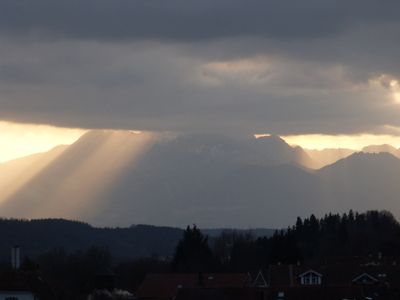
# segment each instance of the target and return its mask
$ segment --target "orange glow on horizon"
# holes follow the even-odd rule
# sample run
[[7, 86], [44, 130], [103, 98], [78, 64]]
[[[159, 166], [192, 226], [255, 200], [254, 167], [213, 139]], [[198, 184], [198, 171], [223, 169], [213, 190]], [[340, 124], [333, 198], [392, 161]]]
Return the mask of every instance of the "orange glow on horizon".
[[[387, 134], [366, 134], [351, 135], [336, 135], [314, 134], [293, 135], [279, 136], [290, 145], [295, 146], [299, 146], [305, 149], [312, 150], [335, 149], [348, 149], [356, 151], [362, 150], [362, 148], [367, 146], [388, 144], [396, 148], [400, 148], [400, 136]], [[271, 134], [265, 133], [254, 134], [254, 138], [259, 138], [272, 136]], [[398, 128], [392, 127], [387, 128], [398, 132]]]
[[87, 131], [82, 129], [63, 128], [46, 125], [16, 123], [4, 121], [0, 121], [0, 163], [8, 161], [33, 154], [47, 151], [59, 145], [65, 145], [72, 144]]
[[[101, 135], [102, 139], [98, 140], [95, 146], [85, 143], [78, 143], [70, 147], [59, 147], [43, 156], [34, 156], [4, 164], [0, 178], [0, 188], [2, 192], [0, 196], [0, 211], [5, 215], [11, 215], [18, 218], [40, 218], [55, 217], [84, 220], [107, 208], [108, 203], [103, 203], [105, 199], [102, 194], [107, 192], [125, 171], [125, 165], [134, 168], [141, 157], [158, 139], [158, 133], [119, 130], [97, 130]], [[48, 167], [50, 171], [57, 174], [56, 178], [40, 172]], [[46, 182], [46, 189], [36, 189], [37, 182], [41, 183]], [[46, 199], [46, 201], [34, 202], [35, 197]], [[27, 201], [19, 202], [13, 201], [21, 198]], [[62, 160], [57, 160], [60, 156]]]
[[[42, 152], [45, 152], [59, 145], [68, 145], [73, 143], [83, 135], [88, 130], [76, 128], [63, 128], [46, 125], [16, 123], [4, 121], [0, 121], [0, 163]], [[389, 144], [396, 148], [400, 148], [400, 136], [387, 134], [365, 134], [355, 135], [335, 135], [315, 134], [291, 135], [281, 136], [289, 145], [297, 145], [307, 149], [313, 149], [320, 150], [329, 148], [333, 149], [338, 148], [343, 148], [355, 150], [361, 150], [364, 146], [375, 145]], [[253, 135], [258, 138], [271, 135], [267, 133], [261, 133]], [[387, 128], [395, 132], [400, 131], [398, 128]], [[137, 134], [141, 133], [140, 131], [130, 130], [129, 132]], [[391, 85], [398, 84], [392, 82]]]
[[312, 134], [307, 135], [297, 135], [281, 136], [288, 144], [301, 146], [302, 148], [309, 149], [321, 150], [326, 149], [337, 149], [339, 148], [356, 150], [361, 150], [363, 147], [371, 145], [380, 145], [387, 144], [391, 145], [396, 148], [400, 148], [400, 136], [390, 135], [375, 135], [371, 134], [349, 135], [334, 135]]

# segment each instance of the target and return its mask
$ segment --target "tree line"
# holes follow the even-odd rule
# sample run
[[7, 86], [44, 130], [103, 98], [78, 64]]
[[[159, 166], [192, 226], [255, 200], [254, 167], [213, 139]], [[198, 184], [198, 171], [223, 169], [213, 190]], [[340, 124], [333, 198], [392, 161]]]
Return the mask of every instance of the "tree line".
[[172, 263], [172, 269], [176, 271], [246, 271], [264, 268], [271, 264], [292, 264], [304, 262], [319, 261], [329, 258], [342, 257], [381, 255], [388, 256], [400, 256], [400, 225], [389, 211], [369, 211], [365, 213], [354, 213], [351, 209], [348, 213], [340, 214], [328, 214], [319, 219], [312, 215], [308, 218], [302, 219], [298, 217], [295, 225], [277, 231], [270, 237], [254, 237], [251, 233], [245, 234], [240, 234], [233, 232], [222, 233], [220, 237], [210, 240], [201, 234], [200, 230], [195, 226], [187, 227], [182, 240], [178, 243]]

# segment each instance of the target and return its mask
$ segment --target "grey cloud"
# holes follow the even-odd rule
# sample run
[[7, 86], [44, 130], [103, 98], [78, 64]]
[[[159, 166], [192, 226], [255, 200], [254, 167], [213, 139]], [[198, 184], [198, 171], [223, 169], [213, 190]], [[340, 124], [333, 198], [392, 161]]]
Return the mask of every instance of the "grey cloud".
[[386, 82], [371, 88], [369, 81], [382, 74], [387, 74], [388, 78], [400, 78], [400, 63], [398, 56], [400, 28], [397, 16], [400, 6], [399, 1], [323, 1], [311, 0], [294, 2], [245, 0], [198, 1], [176, 0], [166, 1], [46, 0], [28, 1], [0, 1], [0, 119], [90, 128], [120, 128], [180, 131], [204, 131], [234, 133], [270, 132], [275, 134], [384, 132], [387, 125], [399, 127], [399, 107], [389, 99], [389, 87]]
[[[234, 133], [272, 132], [278, 134], [317, 132], [334, 133], [353, 133], [364, 131], [378, 130], [385, 125], [400, 126], [397, 115], [398, 109], [383, 98], [384, 94], [373, 94], [366, 83], [352, 80], [351, 68], [339, 67], [339, 75], [334, 75], [335, 67], [329, 70], [329, 65], [288, 59], [266, 58], [255, 62], [256, 67], [265, 63], [266, 71], [256, 69], [256, 82], [249, 81], [248, 73], [235, 75], [215, 72], [208, 75], [212, 78], [202, 79], [201, 70], [211, 62], [205, 57], [190, 56], [178, 46], [159, 44], [127, 44], [121, 45], [84, 42], [31, 44], [26, 42], [12, 45], [11, 41], [1, 54], [0, 65], [5, 62], [15, 67], [21, 76], [29, 76], [23, 80], [17, 76], [9, 76], [7, 80], [0, 80], [0, 119], [43, 123], [90, 128], [120, 128], [183, 131], [204, 131]], [[354, 90], [352, 85], [361, 85]]]
[[[304, 84], [301, 68], [295, 63], [286, 66], [278, 64], [279, 73], [271, 80], [254, 84], [238, 83], [241, 78], [224, 81], [216, 86], [199, 83], [195, 72], [202, 62], [188, 60], [165, 49], [159, 49], [130, 56], [130, 48], [117, 52], [124, 57], [116, 56], [111, 49], [105, 62], [106, 53], [99, 53], [101, 48], [97, 52], [99, 56], [98, 65], [67, 67], [64, 63], [48, 65], [40, 70], [41, 83], [24, 84], [7, 82], [0, 85], [1, 99], [0, 119], [5, 119], [90, 128], [122, 128], [156, 130], [221, 132], [228, 133], [239, 133], [272, 132], [278, 134], [288, 134], [314, 132], [337, 133], [354, 133], [362, 131], [374, 130], [388, 123], [394, 126], [400, 126], [396, 112], [398, 108], [390, 106], [386, 100], [380, 101], [365, 86], [363, 91], [354, 91], [346, 88], [340, 80], [333, 82], [328, 78], [324, 79], [320, 77], [318, 86]], [[125, 79], [114, 84], [107, 80], [108, 76]], [[122, 65], [115, 61], [120, 59], [133, 65]], [[51, 48], [62, 56], [63, 49]], [[297, 68], [297, 76], [291, 70]], [[316, 79], [308, 77], [308, 81]]]
[[143, 0], [85, 0], [37, 0], [33, 2], [29, 0], [2, 0], [0, 6], [0, 31], [4, 34], [29, 34], [56, 38], [61, 37], [101, 39], [149, 39], [198, 40], [226, 37], [249, 36], [292, 38], [316, 37], [334, 35], [352, 26], [364, 23], [397, 20], [397, 12], [400, 7], [399, 1], [375, 1], [371, 0], [339, 1], [328, 0], [324, 1], [312, 0], [287, 2], [278, 0], [261, 1], [257, 0], [206, 0], [202, 1], [188, 0], [155, 0], [151, 1]]

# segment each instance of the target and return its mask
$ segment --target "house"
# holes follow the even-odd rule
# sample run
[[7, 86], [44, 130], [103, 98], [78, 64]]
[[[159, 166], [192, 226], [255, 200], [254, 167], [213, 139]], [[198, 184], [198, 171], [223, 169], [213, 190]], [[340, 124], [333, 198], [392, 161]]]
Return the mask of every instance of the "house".
[[350, 299], [365, 300], [363, 296], [363, 290], [360, 286], [342, 287], [334, 287], [312, 286], [304, 287], [299, 286], [295, 287], [273, 288], [240, 287], [234, 288], [183, 288], [179, 290], [175, 300], [315, 300], [337, 300]]
[[361, 287], [357, 286], [343, 287], [328, 287], [313, 285], [305, 287], [299, 286], [290, 287], [270, 288], [268, 290], [267, 299], [270, 300], [332, 300], [355, 299], [364, 299], [363, 295], [363, 291]]
[[375, 300], [385, 300], [400, 299], [400, 264], [378, 262], [373, 264], [362, 260], [350, 260], [333, 263], [282, 265], [270, 265], [268, 269], [247, 273], [227, 274], [209, 273], [187, 274], [149, 274], [137, 292], [138, 299], [149, 300], [234, 300], [251, 299], [266, 300], [339, 300], [347, 299], [364, 300], [368, 299]]
[[269, 267], [268, 276], [268, 286], [274, 287], [285, 286], [289, 286], [293, 287], [298, 286], [319, 286], [323, 284], [323, 278], [326, 274], [322, 271], [320, 266], [289, 265], [273, 265]]
[[[373, 276], [365, 272], [360, 275], [359, 275], [352, 280], [352, 281], [354, 284], [363, 285], [371, 285], [379, 283], [379, 280], [374, 277]], [[385, 276], [383, 277], [386, 277], [386, 273]]]
[[255, 274], [253, 281], [252, 279], [252, 284], [251, 284], [253, 287], [264, 288], [268, 287], [268, 284], [266, 278], [267, 278], [265, 272], [264, 274], [263, 270], [260, 270], [259, 272]]
[[302, 273], [299, 275], [298, 276], [300, 280], [300, 284], [303, 285], [321, 285], [322, 283], [322, 279], [323, 275], [311, 269], [307, 271]]
[[6, 291], [0, 291], [0, 300], [37, 300], [38, 298], [30, 291], [21, 291], [23, 290], [15, 291], [8, 291], [4, 290]]
[[272, 287], [289, 286], [326, 286], [333, 287], [358, 285], [363, 286], [379, 286], [395, 288], [400, 288], [400, 267], [396, 265], [378, 265], [341, 263], [336, 264], [292, 265], [271, 265], [268, 272], [267, 284]]
[[175, 300], [268, 300], [266, 290], [248, 287], [234, 287], [232, 288], [183, 288], [179, 290]]
[[275, 300], [306, 299], [308, 300], [315, 299], [400, 299], [400, 268], [398, 264], [388, 263], [377, 263], [373, 264], [369, 263], [360, 263], [356, 261], [353, 262], [324, 264], [302, 265], [270, 265], [267, 280], [269, 295], [269, 299]]
[[181, 289], [194, 288], [206, 288], [210, 289], [229, 288], [236, 288], [250, 286], [250, 276], [246, 273], [162, 273], [160, 274], [148, 274], [141, 285], [136, 292], [136, 296], [140, 299], [146, 299], [150, 300], [157, 299], [164, 299], [166, 300], [175, 298]]

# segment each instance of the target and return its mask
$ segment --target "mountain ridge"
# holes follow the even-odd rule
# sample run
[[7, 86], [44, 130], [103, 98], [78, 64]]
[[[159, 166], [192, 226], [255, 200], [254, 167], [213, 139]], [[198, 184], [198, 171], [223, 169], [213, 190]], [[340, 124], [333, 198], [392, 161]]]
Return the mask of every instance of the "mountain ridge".
[[[397, 213], [394, 201], [396, 193], [400, 193], [394, 178], [398, 178], [400, 166], [396, 157], [376, 154], [355, 154], [317, 170], [312, 170], [301, 165], [304, 150], [299, 147], [291, 147], [280, 137], [268, 137], [256, 139], [198, 135], [163, 136], [146, 133], [141, 134], [115, 131], [94, 131], [87, 133], [52, 159], [38, 172], [0, 201], [0, 211], [4, 217], [33, 218], [56, 217], [83, 220], [98, 226], [126, 226], [133, 223], [151, 223], [156, 225], [183, 226], [194, 223], [204, 227], [283, 227], [299, 215], [320, 214], [327, 210], [344, 209], [375, 209], [374, 204], [383, 194], [386, 198], [378, 204]], [[365, 162], [360, 162], [361, 168], [355, 163], [361, 157], [365, 157]], [[364, 191], [373, 186], [377, 192], [368, 193]], [[374, 159], [379, 158], [375, 164], [367, 168]], [[369, 175], [379, 171], [379, 176]]]

